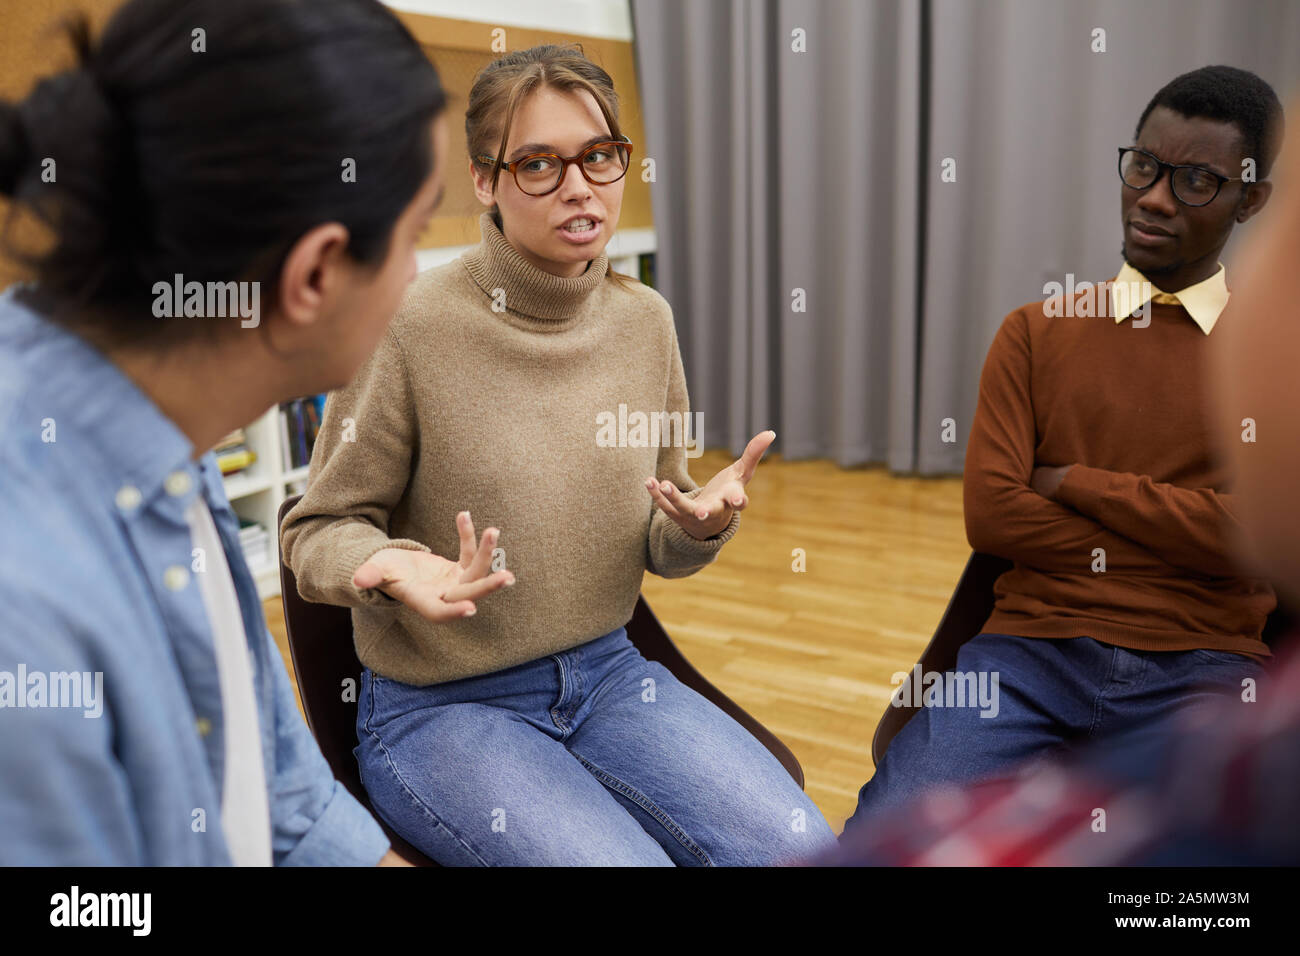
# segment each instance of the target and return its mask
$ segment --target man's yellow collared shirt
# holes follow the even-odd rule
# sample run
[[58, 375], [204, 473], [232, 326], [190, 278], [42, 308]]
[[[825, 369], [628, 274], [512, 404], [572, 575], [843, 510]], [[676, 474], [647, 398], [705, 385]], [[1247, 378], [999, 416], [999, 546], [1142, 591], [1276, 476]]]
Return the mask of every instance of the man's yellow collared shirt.
[[1206, 335], [1212, 331], [1228, 301], [1229, 293], [1226, 283], [1226, 270], [1222, 263], [1212, 276], [1175, 293], [1163, 292], [1153, 285], [1141, 272], [1125, 262], [1114, 280], [1110, 291], [1112, 310], [1117, 325], [1130, 317], [1149, 300], [1155, 304], [1181, 304]]

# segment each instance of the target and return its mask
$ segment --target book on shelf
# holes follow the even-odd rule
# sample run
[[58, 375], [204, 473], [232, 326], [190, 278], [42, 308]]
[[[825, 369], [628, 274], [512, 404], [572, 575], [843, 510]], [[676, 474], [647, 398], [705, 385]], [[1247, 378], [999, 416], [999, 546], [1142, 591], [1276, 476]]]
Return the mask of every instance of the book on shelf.
[[239, 473], [257, 460], [256, 453], [241, 444], [226, 450], [216, 453], [216, 460], [223, 476], [228, 476]]
[[245, 560], [252, 572], [258, 573], [272, 566], [274, 557], [274, 545], [266, 528], [260, 523], [241, 518], [239, 536], [240, 544]]
[[325, 401], [324, 394], [292, 400], [281, 404], [279, 414], [285, 471], [290, 471], [309, 465], [316, 438], [320, 429]]
[[290, 436], [288, 424], [288, 418], [285, 410], [282, 406], [277, 412], [277, 421], [280, 432], [281, 467], [284, 472], [288, 472], [293, 469]]
[[656, 260], [655, 253], [643, 253], [638, 256], [638, 265], [639, 275], [638, 277], [643, 284], [652, 288], [656, 287]]
[[238, 473], [256, 461], [256, 453], [249, 449], [244, 428], [239, 428], [222, 438], [213, 448], [216, 459], [223, 476]]
[[238, 428], [233, 431], [224, 437], [213, 447], [213, 451], [219, 453], [232, 447], [246, 444], [246, 436], [243, 428]]

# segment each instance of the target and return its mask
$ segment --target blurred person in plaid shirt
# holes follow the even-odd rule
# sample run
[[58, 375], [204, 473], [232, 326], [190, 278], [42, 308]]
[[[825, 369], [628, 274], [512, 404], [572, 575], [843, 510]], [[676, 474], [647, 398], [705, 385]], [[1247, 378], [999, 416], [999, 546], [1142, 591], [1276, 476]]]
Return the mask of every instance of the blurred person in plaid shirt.
[[[1277, 661], [1271, 683], [1259, 685], [1257, 701], [1248, 692], [1187, 709], [1161, 724], [1063, 761], [1036, 760], [1013, 775], [935, 790], [846, 835], [837, 849], [813, 862], [826, 865], [1263, 865], [1300, 863], [1300, 830], [1294, 818], [1300, 803], [1300, 631], [1294, 630], [1275, 643]], [[1216, 360], [1213, 403], [1220, 440], [1238, 476], [1236, 489], [1249, 542], [1243, 542], [1243, 563], [1274, 579], [1283, 602], [1295, 607], [1300, 599], [1300, 502], [1293, 483], [1300, 470], [1300, 409], [1294, 386], [1300, 351], [1300, 143], [1293, 138], [1286, 155], [1273, 215], [1241, 257], [1240, 280], [1222, 324], [1229, 340]], [[1256, 443], [1244, 442], [1241, 432], [1247, 417], [1261, 429]]]

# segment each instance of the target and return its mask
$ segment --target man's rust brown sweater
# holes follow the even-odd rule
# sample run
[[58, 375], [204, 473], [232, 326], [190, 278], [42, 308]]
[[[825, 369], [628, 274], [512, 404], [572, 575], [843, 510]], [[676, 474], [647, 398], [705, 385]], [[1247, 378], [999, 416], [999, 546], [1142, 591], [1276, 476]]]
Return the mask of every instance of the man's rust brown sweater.
[[[422, 686], [487, 673], [572, 648], [621, 627], [630, 619], [645, 570], [667, 577], [687, 576], [711, 562], [739, 525], [739, 512], [718, 536], [697, 541], [654, 506], [644, 480], [652, 474], [696, 496], [683, 444], [642, 447], [633, 429], [619, 448], [598, 441], [598, 415], [633, 414], [688, 413], [686, 385], [670, 308], [654, 289], [611, 279], [604, 254], [576, 278], [557, 277], [532, 266], [509, 244], [489, 214], [483, 214], [481, 245], [459, 259], [418, 275], [376, 352], [350, 385], [330, 396], [311, 462], [308, 490], [283, 523], [282, 549], [305, 599], [353, 607], [355, 649], [363, 665], [388, 678]], [[518, 583], [479, 600], [475, 616], [433, 624], [376, 589], [356, 589], [351, 580], [358, 566], [383, 547], [428, 550], [454, 561], [460, 555], [455, 515], [468, 509], [478, 534], [491, 525], [500, 528], [499, 548]]]
[[[1276, 599], [1269, 584], [1242, 576], [1234, 564], [1233, 541], [1237, 531], [1227, 473], [1212, 450], [1203, 390], [1207, 350], [1215, 347], [1214, 334], [1206, 335], [1179, 304], [1151, 304], [1150, 326], [1100, 317], [1049, 316], [1042, 301], [1008, 314], [991, 346], [985, 364], [965, 462], [964, 501], [968, 537], [973, 549], [1012, 559], [1016, 566], [996, 581], [996, 607], [984, 631], [1049, 639], [1086, 636], [1108, 644], [1143, 650], [1213, 649], [1262, 656], [1270, 654], [1259, 635]], [[1053, 501], [1032, 490], [1029, 479], [1035, 465], [1071, 466]], [[1095, 296], [1105, 314], [1109, 296]]]

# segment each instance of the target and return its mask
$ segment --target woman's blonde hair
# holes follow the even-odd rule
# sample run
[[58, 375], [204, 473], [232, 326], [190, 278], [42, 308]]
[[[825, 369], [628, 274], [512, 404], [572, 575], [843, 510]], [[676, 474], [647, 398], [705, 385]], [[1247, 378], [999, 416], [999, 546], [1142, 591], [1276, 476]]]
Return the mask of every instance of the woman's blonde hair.
[[[497, 189], [513, 120], [520, 106], [530, 94], [547, 86], [566, 92], [586, 91], [593, 97], [609, 128], [613, 140], [624, 138], [618, 121], [619, 101], [609, 74], [585, 56], [579, 43], [567, 45], [546, 44], [507, 54], [490, 63], [476, 76], [469, 95], [465, 121], [467, 147], [472, 162], [481, 169], [490, 170], [490, 183], [493, 193]], [[632, 278], [616, 272], [611, 268], [608, 274], [621, 284]], [[494, 203], [491, 211], [499, 217], [499, 211]]]

